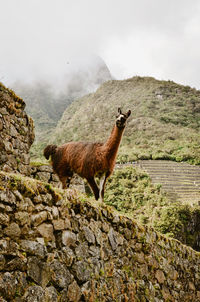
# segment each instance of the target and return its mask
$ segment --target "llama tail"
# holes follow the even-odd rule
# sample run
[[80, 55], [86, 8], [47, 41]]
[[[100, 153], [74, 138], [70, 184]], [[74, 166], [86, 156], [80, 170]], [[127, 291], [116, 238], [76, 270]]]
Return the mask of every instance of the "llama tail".
[[56, 145], [49, 145], [44, 149], [43, 153], [46, 159], [48, 160], [50, 156], [51, 156], [56, 153], [57, 147]]

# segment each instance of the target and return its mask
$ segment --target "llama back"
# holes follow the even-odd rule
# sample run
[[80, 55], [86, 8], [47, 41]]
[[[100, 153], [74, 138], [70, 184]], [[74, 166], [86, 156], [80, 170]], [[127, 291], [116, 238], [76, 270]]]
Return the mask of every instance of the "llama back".
[[76, 142], [70, 142], [60, 147], [62, 150], [62, 157], [61, 161], [62, 161], [61, 167], [63, 164], [63, 166], [67, 165], [70, 169], [82, 177], [83, 177], [87, 178], [89, 173], [90, 175], [94, 173], [94, 167], [96, 162], [97, 165], [98, 160], [96, 152], [96, 149], [103, 145], [100, 143]]

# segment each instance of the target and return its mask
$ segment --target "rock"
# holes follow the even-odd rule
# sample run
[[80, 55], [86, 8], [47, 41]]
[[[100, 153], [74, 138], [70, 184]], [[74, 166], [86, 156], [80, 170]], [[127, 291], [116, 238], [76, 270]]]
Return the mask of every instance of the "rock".
[[3, 119], [0, 119], [0, 131], [4, 130], [3, 129]]
[[73, 262], [75, 259], [75, 255], [73, 251], [69, 248], [67, 247], [63, 247], [62, 250], [62, 261], [66, 266], [71, 267], [73, 263]]
[[7, 272], [0, 276], [0, 296], [4, 296], [3, 297], [12, 301], [15, 295], [16, 289], [16, 280], [14, 276], [9, 272]]
[[37, 256], [40, 258], [44, 258], [47, 254], [47, 251], [46, 246], [35, 241], [25, 240], [21, 240], [20, 243], [20, 249], [21, 249], [26, 252], [32, 255]]
[[52, 209], [52, 214], [54, 219], [58, 219], [59, 217], [59, 212], [57, 207], [53, 206]]
[[109, 227], [108, 223], [104, 222], [102, 224], [102, 230], [107, 233], [109, 232]]
[[8, 225], [10, 220], [9, 216], [6, 214], [0, 213], [0, 225]]
[[28, 262], [27, 273], [29, 277], [33, 279], [36, 283], [44, 288], [46, 287], [46, 286], [49, 282], [51, 278], [50, 273], [50, 267], [48, 263], [44, 262], [36, 257], [34, 256], [28, 258]]
[[[33, 123], [32, 119], [28, 117], [24, 110], [24, 106], [21, 105], [23, 101], [20, 99], [12, 92], [6, 88], [0, 91], [0, 102], [2, 107], [0, 109], [1, 113], [0, 120], [0, 129], [4, 144], [0, 144], [1, 154], [6, 153], [8, 154], [6, 164], [1, 155], [0, 166], [1, 170], [5, 171], [14, 172], [22, 172], [28, 175], [29, 173], [29, 162], [30, 160], [29, 149], [34, 139]], [[24, 143], [26, 140], [28, 143], [27, 148], [25, 148]], [[23, 145], [23, 148], [19, 149], [19, 145]], [[0, 90], [2, 86], [0, 83]]]
[[0, 254], [0, 271], [3, 270], [4, 270], [4, 268], [6, 261], [4, 256]]
[[19, 247], [17, 243], [11, 240], [7, 239], [0, 240], [0, 254], [15, 256], [17, 255], [17, 251], [19, 250]]
[[48, 205], [52, 205], [52, 200], [53, 202], [52, 197], [52, 195], [48, 193], [44, 195], [42, 195], [42, 197], [43, 203]]
[[37, 179], [38, 179], [44, 182], [48, 182], [48, 181], [50, 178], [50, 173], [44, 172], [37, 172]]
[[56, 302], [58, 301], [58, 297], [56, 289], [52, 286], [48, 287], [45, 289], [45, 302]]
[[177, 271], [175, 270], [171, 271], [169, 274], [169, 278], [173, 280], [177, 280], [177, 279], [179, 275]]
[[62, 242], [64, 245], [69, 247], [72, 246], [74, 247], [76, 244], [76, 236], [73, 232], [69, 231], [63, 231], [62, 234]]
[[16, 198], [14, 194], [10, 191], [6, 190], [8, 191], [0, 191], [0, 198], [1, 202], [4, 202], [11, 205], [15, 205], [16, 203]]
[[27, 290], [23, 298], [23, 302], [46, 302], [45, 299], [45, 293], [44, 289], [40, 286], [34, 285], [35, 286], [30, 286]]
[[99, 247], [94, 246], [90, 246], [89, 250], [89, 254], [93, 257], [99, 258], [100, 256], [100, 251]]
[[89, 265], [84, 261], [77, 261], [73, 266], [73, 270], [75, 275], [79, 282], [81, 282], [88, 281], [90, 278], [92, 272], [89, 268]]
[[68, 289], [67, 296], [70, 302], [76, 302], [80, 301], [81, 296], [81, 292], [80, 288], [77, 283], [78, 282], [74, 281], [69, 285]]
[[143, 252], [139, 252], [141, 253], [134, 254], [135, 261], [136, 261], [141, 264], [145, 263], [144, 254]]
[[55, 241], [55, 239], [53, 231], [53, 226], [50, 224], [45, 223], [41, 224], [41, 225], [37, 227], [37, 229], [41, 236], [42, 236], [46, 239], [44, 240], [51, 241]]
[[43, 172], [47, 172], [52, 173], [53, 169], [52, 171], [52, 166], [48, 165], [43, 165], [39, 166], [39, 171]]
[[115, 234], [113, 228], [111, 228], [108, 233], [108, 235], [109, 241], [113, 250], [115, 250], [117, 247], [117, 242], [115, 236]]
[[25, 257], [24, 259], [19, 257], [15, 257], [15, 258], [7, 262], [5, 267], [6, 271], [14, 271], [16, 270], [21, 271], [25, 271], [26, 269], [26, 261]]
[[41, 195], [38, 195], [34, 197], [34, 203], [42, 203], [42, 199]]
[[19, 224], [20, 225], [22, 226], [26, 224], [30, 224], [30, 218], [28, 213], [26, 212], [19, 212], [15, 213], [15, 218], [16, 220]]
[[35, 239], [38, 241], [37, 242], [42, 245], [44, 246], [45, 245], [45, 241], [43, 237], [39, 237]]
[[4, 229], [4, 233], [9, 237], [15, 239], [19, 237], [21, 233], [21, 231], [19, 225], [16, 223], [11, 223], [9, 226]]
[[68, 285], [72, 282], [73, 278], [69, 271], [64, 264], [61, 264], [58, 260], [54, 260], [54, 261], [50, 263], [51, 276], [52, 280], [55, 284], [55, 285], [60, 287], [61, 288], [68, 288]]
[[191, 291], [195, 291], [196, 289], [194, 283], [190, 281], [189, 284], [189, 288]]
[[165, 280], [165, 276], [163, 272], [164, 271], [158, 270], [157, 270], [155, 274], [155, 278], [157, 279], [159, 283], [163, 284]]
[[95, 237], [93, 233], [87, 226], [83, 226], [83, 229], [86, 240], [90, 243], [94, 244], [95, 242]]
[[63, 230], [65, 227], [65, 221], [63, 219], [59, 219], [57, 220], [53, 220], [53, 225], [55, 230]]
[[43, 211], [39, 213], [31, 216], [31, 221], [33, 225], [33, 226], [37, 226], [43, 222], [47, 220], [47, 212], [45, 211]]
[[76, 255], [78, 258], [79, 259], [83, 259], [89, 257], [89, 249], [88, 244], [86, 241], [82, 243], [77, 246], [75, 250]]
[[[21, 211], [25, 211], [29, 213], [33, 211], [34, 207], [34, 206], [30, 198], [27, 197], [25, 198], [18, 203], [18, 210]], [[19, 194], [18, 196], [20, 196]]]

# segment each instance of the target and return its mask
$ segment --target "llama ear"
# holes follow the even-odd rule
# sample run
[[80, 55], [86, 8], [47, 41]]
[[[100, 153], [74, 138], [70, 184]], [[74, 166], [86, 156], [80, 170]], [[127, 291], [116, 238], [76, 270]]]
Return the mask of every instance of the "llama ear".
[[126, 113], [127, 117], [128, 118], [131, 114], [131, 110], [130, 110]]
[[118, 108], [118, 113], [121, 114], [122, 114], [121, 108]]

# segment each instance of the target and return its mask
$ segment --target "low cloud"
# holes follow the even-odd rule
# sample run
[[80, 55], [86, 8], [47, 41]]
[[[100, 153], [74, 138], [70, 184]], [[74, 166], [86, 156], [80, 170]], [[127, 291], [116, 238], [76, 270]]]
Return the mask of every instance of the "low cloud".
[[178, 0], [174, 1], [170, 0], [155, 0], [151, 1], [147, 0], [136, 1], [130, 0], [108, 0], [87, 0], [65, 1], [45, 0], [41, 1], [37, 0], [9, 0], [1, 2], [1, 17], [0, 21], [1, 33], [0, 62], [0, 80], [10, 85], [17, 80], [30, 81], [50, 78], [53, 83], [61, 81], [65, 77], [76, 70], [90, 58], [93, 53], [103, 58], [115, 78], [122, 79], [136, 75], [148, 75], [163, 79], [169, 79], [200, 88], [198, 76], [200, 57], [200, 44], [199, 40], [200, 28], [200, 4], [198, 0]]

